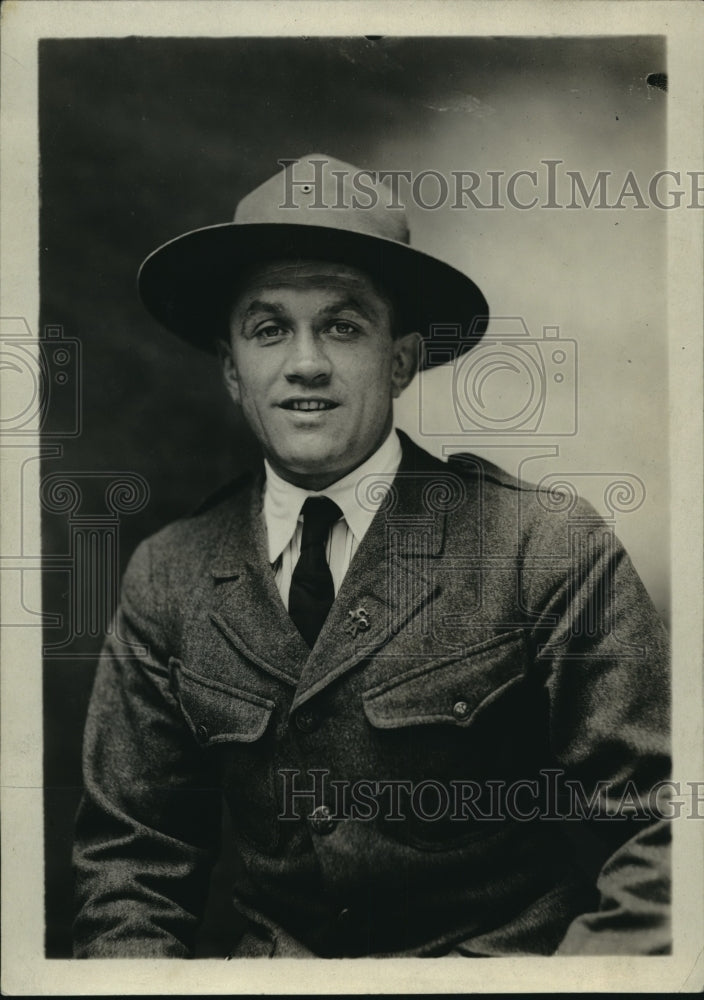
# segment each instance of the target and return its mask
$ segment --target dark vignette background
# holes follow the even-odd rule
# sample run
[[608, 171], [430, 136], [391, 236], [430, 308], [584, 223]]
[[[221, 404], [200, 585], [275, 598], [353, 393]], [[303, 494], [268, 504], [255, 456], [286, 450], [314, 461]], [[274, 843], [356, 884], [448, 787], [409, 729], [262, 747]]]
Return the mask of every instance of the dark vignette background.
[[[277, 170], [276, 160], [319, 150], [365, 167], [404, 167], [404, 162], [382, 162], [372, 156], [394, 134], [408, 144], [432, 143], [440, 115], [455, 115], [453, 128], [482, 124], [484, 101], [499, 107], [493, 126], [520, 144], [534, 125], [511, 100], [511, 95], [535, 94], [537, 119], [549, 117], [555, 95], [579, 94], [583, 110], [609, 93], [619, 95], [622, 122], [643, 120], [645, 101], [664, 102], [664, 93], [649, 90], [647, 75], [665, 69], [662, 38], [632, 39], [393, 38], [297, 39], [168, 39], [150, 38], [43, 40], [40, 44], [40, 232], [41, 328], [52, 324], [82, 347], [80, 435], [63, 438], [59, 432], [71, 423], [70, 403], [60, 394], [52, 395], [45, 431], [57, 433], [62, 454], [43, 460], [43, 474], [89, 472], [141, 474], [149, 483], [149, 502], [137, 513], [120, 517], [118, 562], [120, 573], [139, 540], [185, 512], [256, 457], [254, 442], [228, 405], [214, 362], [181, 344], [149, 319], [137, 299], [135, 277], [139, 262], [159, 243], [185, 230], [229, 219], [239, 198]], [[70, 631], [70, 576], [47, 565], [43, 589], [43, 610], [63, 616], [63, 625], [45, 629], [46, 644], [68, 641], [61, 657], [46, 655], [44, 674], [46, 956], [70, 956], [71, 890], [70, 857], [73, 819], [80, 795], [80, 752], [83, 723], [101, 637], [87, 629]], [[216, 877], [200, 943], [200, 954], [225, 954], [235, 930], [220, 877]], [[43, 512], [43, 554], [48, 557], [68, 551], [68, 516]], [[83, 480], [82, 513], [104, 513], [104, 479]], [[614, 124], [610, 106], [600, 133], [594, 141], [608, 144]], [[664, 114], [653, 132], [654, 149], [664, 149]], [[583, 114], [575, 97], [574, 115]]]

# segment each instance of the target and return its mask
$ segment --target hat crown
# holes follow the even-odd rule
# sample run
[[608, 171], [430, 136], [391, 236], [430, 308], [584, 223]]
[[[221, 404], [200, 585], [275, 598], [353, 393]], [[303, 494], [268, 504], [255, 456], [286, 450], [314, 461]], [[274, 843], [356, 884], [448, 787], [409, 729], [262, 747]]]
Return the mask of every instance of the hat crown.
[[398, 202], [390, 185], [380, 178], [379, 172], [365, 170], [323, 154], [312, 153], [295, 160], [280, 160], [284, 168], [244, 197], [238, 204], [234, 219], [235, 224], [282, 224], [315, 226], [355, 232], [408, 244], [410, 236], [405, 210]]

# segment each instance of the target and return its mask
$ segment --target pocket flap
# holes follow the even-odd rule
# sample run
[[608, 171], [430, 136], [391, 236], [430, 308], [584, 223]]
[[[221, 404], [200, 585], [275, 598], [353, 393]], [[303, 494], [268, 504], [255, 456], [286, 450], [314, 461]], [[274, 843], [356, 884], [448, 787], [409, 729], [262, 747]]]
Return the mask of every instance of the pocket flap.
[[518, 629], [485, 641], [460, 655], [454, 654], [424, 664], [389, 680], [365, 692], [363, 696], [364, 711], [369, 722], [375, 727], [389, 729], [411, 725], [441, 723], [464, 727], [470, 725], [480, 709], [487, 707], [509, 687], [520, 681], [524, 673], [525, 653], [524, 630]]
[[180, 660], [171, 657], [169, 663], [174, 685], [174, 691], [186, 722], [198, 742], [204, 746], [225, 742], [254, 742], [264, 734], [275, 705], [273, 701], [235, 687], [204, 677], [185, 668]]

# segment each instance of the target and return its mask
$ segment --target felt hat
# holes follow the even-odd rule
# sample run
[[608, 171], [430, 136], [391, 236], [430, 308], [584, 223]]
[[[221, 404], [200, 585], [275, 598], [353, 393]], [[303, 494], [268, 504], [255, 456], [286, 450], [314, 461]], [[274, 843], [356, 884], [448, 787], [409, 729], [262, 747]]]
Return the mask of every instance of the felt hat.
[[306, 259], [350, 264], [367, 273], [394, 301], [397, 334], [418, 330], [424, 341], [420, 368], [430, 368], [466, 352], [480, 340], [488, 324], [489, 307], [479, 288], [470, 278], [444, 261], [411, 247], [405, 209], [400, 204], [398, 195], [379, 173], [363, 170], [323, 154], [311, 154], [296, 160], [279, 161], [285, 168], [240, 200], [233, 221], [192, 230], [162, 245], [145, 259], [137, 276], [140, 295], [149, 312], [168, 329], [201, 349], [213, 351], [217, 336], [228, 337], [228, 322], [237, 283], [248, 270], [275, 260]]

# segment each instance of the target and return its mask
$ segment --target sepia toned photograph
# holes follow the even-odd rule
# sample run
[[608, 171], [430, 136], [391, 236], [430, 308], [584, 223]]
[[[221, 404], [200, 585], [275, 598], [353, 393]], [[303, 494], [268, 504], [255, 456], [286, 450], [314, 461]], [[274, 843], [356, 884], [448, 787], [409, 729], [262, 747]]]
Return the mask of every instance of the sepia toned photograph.
[[[676, 751], [678, 737], [699, 732], [697, 698], [680, 714], [678, 690], [699, 691], [701, 661], [684, 664], [677, 566], [680, 456], [673, 447], [672, 219], [704, 208], [704, 172], [695, 159], [673, 159], [672, 46], [665, 29], [598, 33], [459, 29], [365, 33], [334, 23], [325, 32], [255, 27], [222, 30], [38, 33], [36, 40], [36, 311], [5, 294], [2, 305], [3, 492], [15, 515], [3, 538], [3, 632], [13, 644], [31, 638], [38, 699], [36, 781], [3, 778], [3, 786], [35, 787], [40, 884], [32, 924], [38, 964], [77, 976], [84, 992], [126, 992], [121, 960], [138, 959], [146, 977], [157, 959], [206, 960], [228, 992], [245, 992], [260, 974], [296, 993], [340, 959], [348, 992], [378, 990], [375, 971], [423, 957], [386, 990], [414, 992], [412, 968], [447, 970], [434, 989], [477, 989], [476, 957], [497, 977], [534, 962], [590, 959], [596, 989], [625, 988], [599, 971], [644, 959], [643, 981], [679, 955], [677, 863], [703, 830], [701, 763]], [[20, 658], [10, 646], [10, 677], [17, 684]]]

